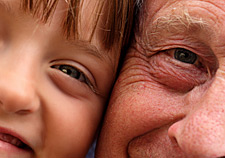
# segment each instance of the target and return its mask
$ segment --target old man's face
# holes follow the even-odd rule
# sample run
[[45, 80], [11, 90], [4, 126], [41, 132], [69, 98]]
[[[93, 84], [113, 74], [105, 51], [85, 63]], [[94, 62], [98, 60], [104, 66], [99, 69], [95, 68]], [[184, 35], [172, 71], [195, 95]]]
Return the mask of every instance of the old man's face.
[[121, 73], [114, 89], [100, 138], [96, 158], [164, 158], [175, 157], [216, 158], [225, 156], [225, 0], [146, 0], [143, 5], [140, 15], [139, 26], [135, 34], [135, 39], [127, 54]]

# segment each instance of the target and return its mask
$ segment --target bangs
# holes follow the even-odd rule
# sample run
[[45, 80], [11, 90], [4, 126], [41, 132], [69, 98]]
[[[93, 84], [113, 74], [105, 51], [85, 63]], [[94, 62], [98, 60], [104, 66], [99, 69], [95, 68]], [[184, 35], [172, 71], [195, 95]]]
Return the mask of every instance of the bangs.
[[[100, 16], [101, 16], [103, 12], [107, 13], [103, 22], [101, 19], [100, 31], [101, 29], [100, 38], [101, 44], [104, 48], [109, 50], [115, 43], [121, 47], [126, 44], [129, 39], [129, 36], [132, 25], [133, 15], [133, 0], [98, 0], [96, 3], [94, 8], [92, 12], [92, 16], [90, 20], [94, 23], [91, 32], [91, 34], [88, 40], [91, 41], [94, 33], [100, 20]], [[53, 16], [57, 6], [60, 0], [22, 0], [21, 7], [25, 12], [30, 12], [34, 16], [38, 18], [45, 23], [49, 21]], [[68, 6], [66, 12], [65, 18], [62, 23], [62, 25], [66, 38], [70, 38], [79, 39], [78, 28], [78, 23], [80, 19], [80, 11], [82, 7], [83, 0], [64, 0]]]
[[[42, 22], [47, 23], [52, 17], [60, 0], [22, 0], [22, 9], [27, 12], [28, 11], [34, 15], [32, 16], [38, 17]], [[68, 39], [71, 35], [72, 36], [75, 38], [77, 38], [78, 31], [77, 30], [79, 10], [80, 8], [80, 0], [65, 0], [68, 6], [66, 11], [66, 15], [64, 20], [63, 23], [63, 29], [66, 36]]]
[[35, 0], [35, 2], [32, 0], [22, 0], [22, 9], [25, 11], [30, 11], [35, 17], [37, 14], [41, 17], [39, 17], [43, 22], [47, 22], [48, 18], [51, 17], [51, 16], [54, 12], [58, 3], [58, 0]]

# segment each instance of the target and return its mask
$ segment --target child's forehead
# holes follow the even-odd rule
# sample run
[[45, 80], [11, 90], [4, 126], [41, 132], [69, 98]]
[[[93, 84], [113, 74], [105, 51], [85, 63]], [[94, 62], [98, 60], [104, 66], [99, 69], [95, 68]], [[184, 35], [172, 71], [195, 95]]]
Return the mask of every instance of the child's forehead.
[[[11, 14], [14, 17], [22, 18], [25, 17], [25, 13], [27, 15], [38, 23], [45, 23], [48, 25], [54, 25], [54, 28], [59, 30], [69, 39], [80, 39], [86, 41], [90, 41], [93, 37], [96, 30], [98, 24], [98, 20], [103, 16], [99, 16], [101, 13], [100, 5], [98, 8], [99, 3], [95, 0], [86, 0], [77, 4], [73, 6], [66, 0], [47, 0], [46, 3], [42, 0], [0, 0], [0, 7]], [[71, 7], [79, 7], [79, 12], [72, 12]], [[73, 2], [73, 0], [70, 1]]]
[[102, 11], [103, 1], [93, 0], [86, 0], [82, 1], [78, 0], [0, 0], [0, 7], [8, 11], [14, 15], [22, 14], [26, 13], [30, 14], [36, 19], [46, 23], [51, 21], [54, 20], [61, 20], [61, 24], [64, 25], [68, 25], [68, 28], [65, 27], [65, 29], [78, 30], [79, 30], [79, 28], [87, 27], [91, 25], [94, 27], [97, 25], [98, 21], [102, 17], [103, 17]]
[[127, 44], [129, 40], [130, 30], [132, 28], [133, 10], [133, 0], [128, 0], [121, 2], [121, 0], [0, 0], [0, 3], [8, 3], [11, 9], [15, 12], [27, 12], [28, 14], [32, 14], [35, 18], [40, 19], [44, 22], [48, 22], [48, 20], [54, 18], [59, 20], [58, 13], [62, 13], [65, 15], [60, 19], [64, 22], [61, 22], [64, 32], [67, 37], [75, 36], [77, 39], [83, 33], [78, 32], [84, 30], [85, 27], [88, 31], [82, 31], [86, 34], [89, 33], [91, 41], [95, 32], [98, 32], [99, 36], [98, 38], [101, 38], [100, 43], [105, 49], [110, 50], [117, 45], [118, 50], [120, 50], [124, 44]]
[[[79, 15], [80, 19], [78, 24], [78, 28], [79, 38], [74, 39], [73, 37], [67, 38], [65, 34], [62, 38], [65, 38], [65, 42], [67, 45], [77, 49], [82, 49], [82, 52], [87, 52], [99, 58], [100, 59], [107, 58], [111, 60], [116, 60], [115, 63], [119, 59], [116, 57], [116, 53], [120, 53], [119, 51], [115, 52], [111, 51], [110, 53], [106, 52], [107, 50], [104, 49], [100, 43], [101, 42], [99, 38], [100, 34], [96, 35], [96, 32], [93, 36], [93, 40], [89, 38], [93, 32], [94, 25], [91, 21], [92, 16], [95, 21], [95, 16], [97, 13], [95, 8], [96, 6], [95, 0], [87, 0], [88, 3], [83, 3], [80, 11], [82, 15]], [[41, 19], [42, 15], [41, 13], [33, 15], [35, 13], [31, 10], [25, 10], [23, 7], [23, 2], [26, 0], [0, 0], [0, 14], [4, 12], [10, 14], [11, 19], [15, 20], [14, 25], [17, 20], [19, 21], [18, 27], [22, 27], [20, 22], [25, 23], [29, 27], [34, 28], [31, 26], [36, 24], [34, 23], [44, 23], [45, 27], [43, 28], [48, 28], [54, 31], [57, 37], [61, 35], [64, 31], [63, 22], [67, 14], [68, 8], [68, 4], [63, 0], [59, 0], [57, 5], [52, 16], [46, 21], [46, 25]], [[28, 24], [31, 22], [31, 25]], [[26, 27], [26, 29], [30, 29], [28, 28]], [[115, 67], [117, 66], [112, 66]]]

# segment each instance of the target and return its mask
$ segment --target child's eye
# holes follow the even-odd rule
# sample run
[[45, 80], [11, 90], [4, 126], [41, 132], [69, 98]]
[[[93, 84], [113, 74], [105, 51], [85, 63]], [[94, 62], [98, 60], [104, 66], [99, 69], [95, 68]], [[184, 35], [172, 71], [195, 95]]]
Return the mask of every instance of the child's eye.
[[86, 80], [88, 80], [86, 76], [76, 68], [69, 65], [53, 65], [52, 68], [54, 68], [58, 69], [64, 73], [72, 77], [73, 78], [74, 78], [82, 82], [86, 82]]
[[89, 88], [95, 93], [97, 93], [97, 91], [95, 87], [95, 85], [94, 87], [90, 80], [82, 71], [77, 68], [73, 66], [67, 65], [61, 64], [63, 65], [52, 65], [51, 68], [58, 69], [60, 71], [73, 78], [88, 85]]

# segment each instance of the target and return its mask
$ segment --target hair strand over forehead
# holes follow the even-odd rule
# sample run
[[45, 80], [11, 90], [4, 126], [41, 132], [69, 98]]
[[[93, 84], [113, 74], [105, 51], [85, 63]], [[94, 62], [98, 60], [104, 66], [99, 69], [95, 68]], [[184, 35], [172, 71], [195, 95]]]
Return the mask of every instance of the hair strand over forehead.
[[[95, 14], [93, 21], [94, 25], [91, 35], [90, 40], [91, 40], [102, 12], [106, 12], [107, 16], [105, 20], [105, 24], [103, 30], [105, 30], [102, 36], [102, 45], [107, 49], [109, 49], [116, 43], [121, 47], [126, 44], [129, 40], [130, 33], [132, 25], [134, 5], [134, 0], [99, 0], [96, 2], [96, 6], [94, 10]], [[55, 11], [59, 0], [22, 0], [22, 8], [24, 11], [28, 11], [45, 23], [51, 18]], [[65, 0], [68, 6], [65, 19], [63, 23], [63, 27], [67, 38], [71, 37], [71, 36], [75, 38], [79, 38], [78, 31], [79, 16], [81, 7], [84, 0]]]

